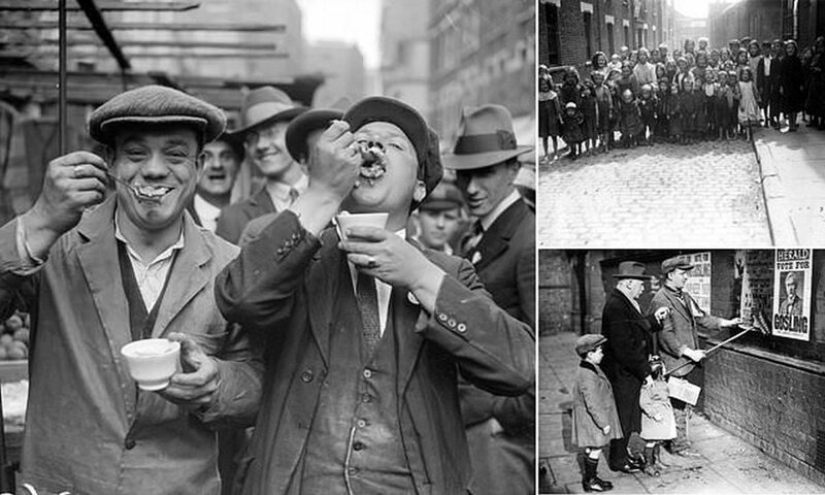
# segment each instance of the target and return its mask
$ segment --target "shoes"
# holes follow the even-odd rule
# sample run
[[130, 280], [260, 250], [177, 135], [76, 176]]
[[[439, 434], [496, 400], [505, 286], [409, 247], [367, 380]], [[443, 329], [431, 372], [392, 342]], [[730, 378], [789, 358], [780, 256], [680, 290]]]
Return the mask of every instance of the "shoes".
[[603, 492], [610, 491], [613, 487], [612, 483], [602, 480], [597, 477], [595, 477], [582, 483], [584, 491], [589, 493], [590, 492]]
[[622, 473], [630, 474], [635, 473], [641, 471], [641, 466], [636, 464], [632, 464], [628, 462], [623, 465], [619, 467], [609, 466], [612, 471], [624, 472]]
[[683, 449], [673, 453], [675, 455], [687, 458], [696, 458], [701, 457], [701, 454], [690, 448], [686, 448], [684, 449]]

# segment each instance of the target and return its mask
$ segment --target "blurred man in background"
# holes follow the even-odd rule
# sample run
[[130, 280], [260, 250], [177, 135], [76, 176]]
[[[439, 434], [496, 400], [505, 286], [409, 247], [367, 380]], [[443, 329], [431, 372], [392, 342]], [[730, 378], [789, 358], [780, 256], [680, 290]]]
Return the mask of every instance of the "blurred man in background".
[[198, 183], [194, 197], [189, 210], [196, 222], [214, 233], [217, 225], [217, 221], [222, 209], [230, 205], [231, 193], [239, 168], [244, 156], [243, 145], [225, 132], [213, 142], [205, 144], [203, 152], [204, 165]]

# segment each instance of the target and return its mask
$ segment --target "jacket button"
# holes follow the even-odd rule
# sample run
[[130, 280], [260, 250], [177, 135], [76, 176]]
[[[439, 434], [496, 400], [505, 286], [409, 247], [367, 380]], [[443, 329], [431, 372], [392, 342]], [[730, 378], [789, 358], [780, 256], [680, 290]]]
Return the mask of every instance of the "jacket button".
[[301, 375], [301, 380], [306, 383], [308, 383], [312, 381], [314, 377], [313, 373], [310, 369], [303, 371]]
[[371, 378], [372, 374], [371, 370], [369, 369], [365, 369], [363, 372], [363, 376], [368, 379]]
[[442, 313], [438, 315], [438, 319], [443, 322], [447, 320], [448, 318], [446, 314]]
[[362, 428], [366, 427], [366, 421], [363, 419], [359, 419], [357, 422], [357, 426], [360, 428]]
[[125, 437], [124, 446], [127, 450], [129, 450], [133, 449], [136, 445], [136, 440], [132, 437], [130, 436]]
[[450, 328], [455, 328], [457, 324], [456, 320], [451, 318], [452, 319], [449, 319], [447, 323]]
[[464, 323], [460, 323], [459, 325], [458, 323], [457, 330], [458, 332], [462, 333], [466, 332], [467, 329], [465, 324]]
[[356, 451], [360, 451], [364, 449], [365, 448], [365, 444], [359, 441], [357, 441], [353, 443], [353, 449]]
[[372, 402], [373, 398], [370, 394], [366, 393], [363, 393], [361, 396], [361, 401], [364, 403], [368, 403]]

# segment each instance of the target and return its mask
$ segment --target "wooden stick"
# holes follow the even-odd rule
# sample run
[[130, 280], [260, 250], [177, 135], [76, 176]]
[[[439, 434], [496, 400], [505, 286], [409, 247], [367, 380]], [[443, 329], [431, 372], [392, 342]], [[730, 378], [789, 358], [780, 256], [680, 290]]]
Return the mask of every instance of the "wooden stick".
[[[741, 332], [720, 343], [705, 351], [705, 355], [707, 358], [707, 355], [721, 347], [739, 338], [745, 334], [755, 329], [757, 327], [751, 326], [746, 328]], [[674, 372], [690, 364], [697, 364], [689, 359], [688, 361], [665, 373], [665, 376], [671, 375]]]

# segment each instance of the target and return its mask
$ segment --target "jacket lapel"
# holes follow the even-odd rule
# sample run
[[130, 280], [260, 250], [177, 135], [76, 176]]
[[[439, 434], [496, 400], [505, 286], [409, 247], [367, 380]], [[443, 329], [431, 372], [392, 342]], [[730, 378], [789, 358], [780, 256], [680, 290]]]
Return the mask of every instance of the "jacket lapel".
[[[322, 239], [324, 247], [317, 255], [313, 263], [318, 265], [309, 270], [309, 278], [305, 283], [305, 287], [310, 287], [317, 291], [305, 294], [308, 306], [310, 327], [321, 353], [322, 358], [327, 366], [329, 365], [329, 330], [332, 323], [332, 313], [339, 286], [340, 280], [346, 273], [342, 267], [346, 262], [345, 258], [337, 247], [338, 238], [333, 228], [326, 231]], [[345, 277], [344, 282], [350, 282]]]
[[258, 193], [250, 197], [248, 205], [249, 205], [249, 213], [251, 218], [255, 218], [264, 214], [278, 212], [265, 186], [258, 191]]
[[[131, 341], [128, 305], [124, 292], [118, 259], [116, 242], [114, 234], [114, 220], [115, 198], [111, 197], [105, 202], [86, 215], [78, 227], [78, 233], [88, 241], [77, 248], [77, 256], [85, 277], [110, 348], [111, 353], [122, 383], [133, 383], [124, 361], [120, 357], [120, 349]], [[122, 394], [125, 411], [135, 408], [135, 398], [133, 393]]]
[[414, 329], [422, 310], [419, 304], [412, 302], [406, 289], [393, 288], [392, 293], [391, 304], [393, 323], [397, 345], [398, 371], [399, 380], [397, 383], [399, 387], [399, 393], [403, 394], [411, 377], [423, 345], [424, 340]]
[[211, 275], [205, 266], [210, 260], [212, 256], [203, 239], [201, 233], [189, 215], [185, 214], [183, 219], [184, 241], [184, 247], [176, 256], [165, 292], [152, 333], [153, 339], [162, 336], [171, 322], [191, 300], [198, 293], [211, 281]]
[[[526, 214], [527, 207], [521, 199], [519, 199], [502, 213], [493, 223], [490, 227], [483, 235], [475, 250], [471, 250], [468, 257], [471, 261], [476, 260], [473, 264], [477, 272], [483, 269], [501, 255], [508, 247], [510, 240], [513, 236], [521, 220]], [[472, 251], [478, 252], [480, 257], [472, 253]]]

